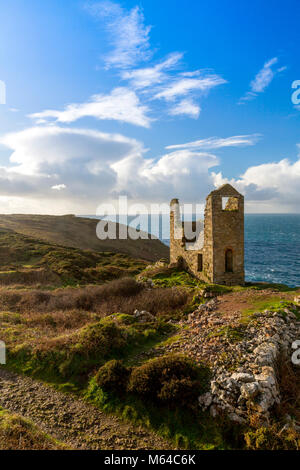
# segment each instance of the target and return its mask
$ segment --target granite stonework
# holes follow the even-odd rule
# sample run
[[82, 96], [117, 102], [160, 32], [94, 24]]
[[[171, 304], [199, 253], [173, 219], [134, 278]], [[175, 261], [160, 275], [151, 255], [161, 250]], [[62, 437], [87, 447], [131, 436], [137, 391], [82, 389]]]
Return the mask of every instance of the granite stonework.
[[182, 223], [178, 199], [172, 199], [170, 207], [170, 260], [171, 264], [180, 262], [184, 268], [203, 281], [211, 283], [229, 285], [244, 284], [244, 197], [228, 183], [218, 189], [211, 192], [206, 199], [206, 204], [204, 222]]

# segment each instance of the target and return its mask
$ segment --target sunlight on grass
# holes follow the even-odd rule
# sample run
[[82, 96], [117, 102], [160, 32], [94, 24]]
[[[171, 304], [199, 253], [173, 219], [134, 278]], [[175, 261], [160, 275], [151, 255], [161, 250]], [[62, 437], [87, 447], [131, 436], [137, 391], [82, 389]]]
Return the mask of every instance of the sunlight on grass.
[[247, 323], [252, 320], [252, 316], [256, 313], [260, 313], [266, 310], [273, 312], [279, 312], [284, 315], [285, 315], [284, 309], [291, 309], [300, 319], [300, 315], [293, 302], [284, 300], [280, 300], [278, 297], [272, 296], [268, 296], [258, 299], [252, 299], [251, 302], [252, 306], [242, 311], [242, 318], [241, 323]]

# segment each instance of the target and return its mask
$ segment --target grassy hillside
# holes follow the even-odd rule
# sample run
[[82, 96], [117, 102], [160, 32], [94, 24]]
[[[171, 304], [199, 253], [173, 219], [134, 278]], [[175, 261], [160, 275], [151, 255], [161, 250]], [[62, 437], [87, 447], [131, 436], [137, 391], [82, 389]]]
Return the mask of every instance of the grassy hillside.
[[42, 286], [60, 286], [95, 283], [100, 283], [126, 276], [135, 275], [145, 268], [146, 261], [135, 259], [123, 253], [92, 251], [58, 245], [40, 240], [5, 229], [0, 229], [0, 286], [19, 285], [35, 287]]
[[[96, 228], [98, 220], [86, 218], [76, 217], [72, 215], [60, 216], [36, 215], [0, 215], [0, 228], [9, 229], [21, 234], [55, 244], [87, 250], [106, 252], [124, 253], [133, 257], [150, 261], [156, 261], [160, 259], [169, 257], [169, 249], [162, 243], [158, 240], [146, 239], [132, 240], [129, 238], [126, 240], [99, 240], [96, 235]], [[119, 224], [115, 224], [111, 222], [111, 226], [116, 225], [117, 234], [119, 229]]]
[[[247, 448], [246, 437], [249, 432], [256, 436], [257, 429], [230, 424], [226, 418], [214, 418], [197, 408], [197, 396], [207, 389], [212, 368], [216, 359], [224, 361], [224, 349], [230, 344], [242, 341], [245, 331], [245, 321], [249, 322], [253, 317], [253, 311], [290, 304], [298, 290], [276, 285], [256, 285], [230, 287], [206, 285], [182, 271], [169, 268], [161, 262], [138, 273], [137, 280], [132, 277], [108, 281], [101, 285], [60, 288], [2, 288], [0, 292], [0, 338], [6, 342], [9, 369], [47, 381], [62, 391], [76, 393], [102, 410], [152, 430], [156, 435], [172, 441], [176, 448], [211, 449]], [[199, 348], [194, 352], [191, 348], [201, 331], [188, 322], [188, 315], [205, 301], [205, 293], [218, 294], [219, 300], [216, 312], [221, 320], [210, 321], [202, 332], [203, 349]], [[296, 414], [299, 400], [296, 393], [292, 396], [289, 389], [284, 403], [290, 403], [289, 414]], [[269, 439], [277, 435], [283, 425], [280, 420], [274, 422], [274, 432]], [[285, 442], [280, 438], [275, 446], [294, 445], [295, 440]], [[136, 310], [149, 312], [145, 318], [134, 315]], [[46, 248], [43, 242], [38, 245], [38, 252]], [[152, 289], [146, 280], [152, 279]]]
[[[198, 406], [197, 397], [208, 391], [216, 362], [233, 370], [242, 365], [242, 358], [231, 348], [241, 346], [249, 333], [247, 327], [260, 328], [256, 312], [283, 312], [287, 308], [292, 309], [296, 319], [300, 319], [300, 308], [295, 305], [294, 297], [300, 294], [300, 290], [282, 285], [261, 284], [231, 287], [205, 284], [179, 268], [169, 267], [167, 263], [160, 262], [150, 265], [145, 260], [120, 252], [98, 249], [85, 249], [66, 245], [66, 240], [86, 246], [88, 242], [88, 233], [95, 233], [95, 221], [67, 216], [61, 218], [44, 216], [0, 216], [2, 225], [4, 220], [12, 222], [0, 227], [0, 339], [6, 343], [7, 364], [0, 372], [14, 371], [18, 377], [30, 376], [51, 383], [59, 394], [66, 393], [72, 403], [78, 398], [110, 416], [118, 416], [143, 430], [148, 429], [157, 438], [169, 441], [177, 448], [196, 449], [295, 448], [299, 442], [299, 437], [282, 433], [285, 415], [292, 415], [299, 423], [299, 374], [291, 367], [288, 378], [286, 366], [282, 369], [281, 390], [284, 405], [272, 415], [272, 428], [264, 430], [262, 445], [260, 426], [254, 421], [241, 426], [230, 421], [225, 416], [213, 417]], [[35, 448], [40, 431], [18, 417], [0, 411], [0, 439], [4, 436], [4, 448]], [[31, 402], [31, 394], [20, 379], [22, 404], [6, 390], [7, 399], [0, 393], [0, 406], [23, 415], [23, 403]], [[61, 445], [42, 436], [41, 448]], [[128, 438], [133, 448], [140, 448], [135, 430]], [[109, 445], [112, 450], [120, 438], [119, 427]], [[25, 415], [34, 422], [39, 404]], [[214, 305], [213, 309], [207, 304], [203, 311], [203, 306], [212, 296]], [[58, 411], [58, 420], [64, 422], [64, 412]], [[54, 238], [51, 242], [41, 238], [41, 234]], [[62, 220], [59, 231], [55, 220]], [[43, 429], [43, 418], [36, 423]], [[40, 403], [45, 395], [39, 395]], [[100, 437], [91, 435], [92, 440]]]

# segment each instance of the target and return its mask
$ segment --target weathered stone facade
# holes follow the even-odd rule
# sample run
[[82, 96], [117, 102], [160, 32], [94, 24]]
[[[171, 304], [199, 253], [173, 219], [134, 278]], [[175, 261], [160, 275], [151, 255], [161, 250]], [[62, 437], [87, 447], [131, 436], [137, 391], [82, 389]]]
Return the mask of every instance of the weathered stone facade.
[[179, 203], [178, 199], [172, 199], [170, 210], [170, 263], [182, 262], [184, 268], [205, 282], [228, 285], [244, 284], [244, 197], [228, 183], [216, 190], [211, 192], [206, 199], [206, 203], [204, 223], [200, 221], [191, 223], [183, 223], [181, 219]]

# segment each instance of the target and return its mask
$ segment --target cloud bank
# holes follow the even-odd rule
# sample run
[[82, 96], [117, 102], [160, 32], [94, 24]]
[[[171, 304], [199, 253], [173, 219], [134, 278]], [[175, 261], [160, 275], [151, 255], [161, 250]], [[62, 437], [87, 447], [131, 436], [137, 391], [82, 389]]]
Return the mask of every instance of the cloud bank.
[[276, 162], [249, 167], [239, 178], [229, 180], [218, 169], [220, 157], [211, 151], [230, 146], [237, 147], [254, 144], [256, 136], [238, 136], [205, 139], [186, 144], [168, 146], [168, 152], [156, 158], [148, 158], [143, 144], [137, 140], [122, 135], [77, 128], [63, 128], [54, 125], [34, 127], [0, 137], [0, 143], [11, 150], [10, 163], [0, 168], [0, 204], [2, 212], [17, 210], [22, 199], [28, 202], [26, 212], [31, 204], [35, 211], [40, 207], [40, 212], [57, 212], [57, 206], [63, 214], [66, 210], [76, 213], [95, 213], [97, 206], [104, 201], [115, 201], [119, 195], [127, 195], [131, 202], [158, 203], [168, 203], [172, 197], [178, 197], [183, 201], [190, 203], [203, 201], [206, 195], [215, 187], [228, 181], [233, 184], [245, 195], [249, 210], [258, 212], [274, 207], [283, 211], [299, 211], [300, 195], [298, 190], [300, 183], [300, 158], [293, 162], [287, 159]]

